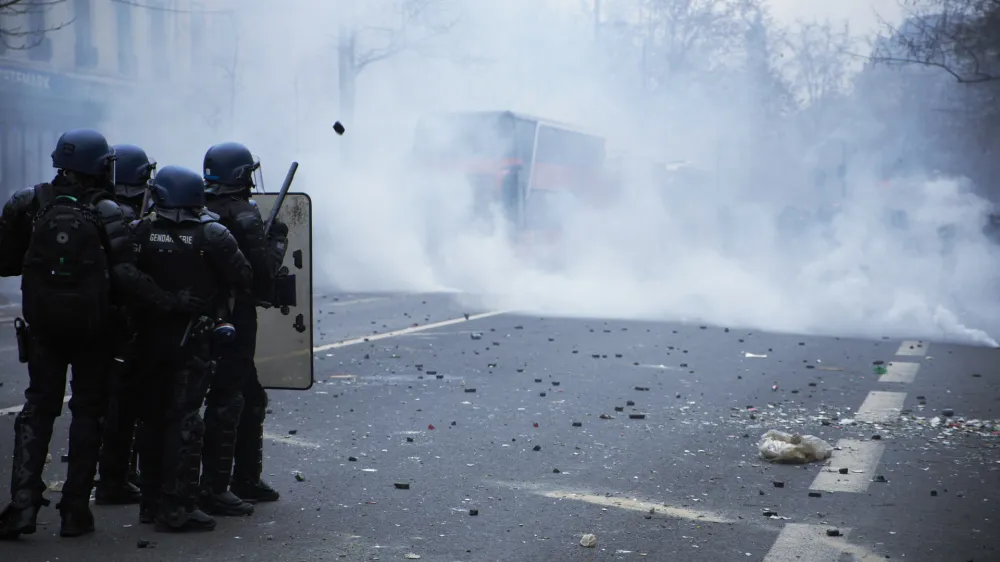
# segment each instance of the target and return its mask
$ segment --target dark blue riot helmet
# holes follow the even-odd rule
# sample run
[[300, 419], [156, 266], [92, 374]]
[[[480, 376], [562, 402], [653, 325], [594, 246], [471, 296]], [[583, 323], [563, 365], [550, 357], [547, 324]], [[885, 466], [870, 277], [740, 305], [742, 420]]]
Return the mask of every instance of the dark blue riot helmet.
[[115, 194], [120, 197], [129, 198], [136, 198], [143, 197], [150, 183], [157, 164], [154, 160], [150, 159], [144, 150], [136, 145], [126, 144], [113, 145], [116, 156], [115, 171]]
[[115, 179], [115, 152], [106, 139], [101, 133], [88, 129], [78, 129], [65, 132], [59, 138], [56, 146], [51, 155], [54, 168], [80, 176], [89, 177], [110, 182], [113, 186]]
[[165, 167], [158, 172], [153, 180], [152, 187], [152, 198], [155, 207], [165, 209], [199, 209], [205, 206], [205, 186], [201, 176], [192, 170], [183, 167], [170, 165]]
[[256, 186], [254, 178], [255, 172], [259, 172], [260, 164], [245, 145], [233, 142], [228, 142], [211, 146], [204, 156], [203, 171], [208, 193], [217, 195], [250, 193]]

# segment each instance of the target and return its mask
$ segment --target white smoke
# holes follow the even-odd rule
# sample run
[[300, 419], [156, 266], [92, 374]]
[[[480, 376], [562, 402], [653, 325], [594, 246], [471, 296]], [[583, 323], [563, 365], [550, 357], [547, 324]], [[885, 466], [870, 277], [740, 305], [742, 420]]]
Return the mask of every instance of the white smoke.
[[[634, 80], [636, 59], [613, 65], [594, 48], [591, 23], [575, 1], [449, 2], [442, 18], [461, 16], [452, 30], [431, 37], [378, 35], [395, 24], [394, 1], [373, 0], [348, 23], [368, 33], [361, 38], [388, 50], [404, 39], [416, 45], [363, 70], [357, 81], [357, 114], [342, 139], [329, 128], [337, 118], [337, 40], [345, 3], [302, 0], [283, 4], [281, 13], [269, 2], [246, 2], [240, 13], [239, 94], [206, 89], [210, 101], [236, 114], [232, 127], [211, 127], [191, 116], [192, 100], [166, 100], [159, 113], [160, 127], [145, 132], [129, 122], [114, 123], [115, 142], [142, 142], [162, 164], [178, 162], [198, 170], [205, 147], [228, 139], [243, 142], [262, 157], [270, 188], [276, 189], [288, 162], [294, 159], [302, 164], [295, 188], [314, 197], [316, 283], [350, 290], [459, 291], [488, 306], [560, 316], [686, 320], [777, 331], [854, 336], [933, 338], [992, 345], [1000, 329], [996, 252], [981, 232], [989, 205], [966, 190], [963, 178], [897, 177], [889, 191], [881, 187], [875, 166], [854, 166], [841, 198], [817, 192], [807, 151], [791, 138], [749, 138], [757, 103], [737, 76], [727, 90], [708, 95], [700, 84], [674, 88], [671, 97], [653, 102]], [[427, 176], [410, 157], [417, 119], [431, 112], [489, 109], [521, 111], [577, 124], [606, 135], [615, 146], [667, 160], [687, 160], [710, 172], [708, 183], [678, 183], [665, 190], [635, 173], [617, 198], [604, 206], [568, 205], [561, 217], [566, 230], [555, 246], [513, 247], [497, 219], [492, 226], [472, 215], [472, 191], [459, 179]], [[778, 228], [789, 206], [817, 207], [828, 203], [837, 199], [840, 211], [830, 223], [809, 220], [795, 231]], [[893, 225], [892, 211], [906, 209], [907, 225]], [[941, 232], [952, 229], [951, 246]]]

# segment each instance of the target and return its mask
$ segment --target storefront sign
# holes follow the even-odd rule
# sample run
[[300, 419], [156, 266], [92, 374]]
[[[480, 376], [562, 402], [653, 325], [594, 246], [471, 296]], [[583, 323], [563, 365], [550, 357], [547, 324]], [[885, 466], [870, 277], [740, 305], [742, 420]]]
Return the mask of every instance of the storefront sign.
[[26, 93], [31, 92], [43, 92], [58, 95], [65, 86], [65, 77], [52, 73], [34, 70], [17, 65], [5, 64], [0, 64], [0, 88], [6, 90]]

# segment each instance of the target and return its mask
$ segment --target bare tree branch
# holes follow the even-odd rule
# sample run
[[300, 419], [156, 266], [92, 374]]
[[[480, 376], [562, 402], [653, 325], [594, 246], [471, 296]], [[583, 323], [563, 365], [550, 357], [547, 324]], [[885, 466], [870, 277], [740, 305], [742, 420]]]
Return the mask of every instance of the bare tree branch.
[[235, 13], [231, 10], [213, 10], [199, 9], [195, 10], [174, 8], [166, 6], [148, 4], [148, 2], [141, 2], [133, 0], [111, 0], [112, 2], [137, 8], [153, 11], [187, 14], [230, 14]]
[[870, 60], [874, 63], [902, 65], [913, 64], [944, 70], [962, 84], [978, 84], [1000, 80], [1000, 0], [901, 0], [906, 19], [902, 25], [896, 28], [880, 17], [883, 33], [877, 41]]
[[[356, 46], [360, 39], [360, 35], [365, 31], [374, 31], [388, 33], [390, 37], [388, 44], [378, 48], [372, 48], [362, 52], [355, 52], [355, 71], [359, 72], [369, 65], [392, 57], [408, 50], [414, 50], [433, 39], [448, 33], [462, 20], [457, 17], [441, 22], [434, 22], [428, 15], [429, 10], [437, 0], [405, 0], [401, 7], [401, 24], [396, 28], [367, 26], [354, 30], [351, 39]], [[414, 37], [414, 30], [423, 30], [419, 37]]]
[[810, 106], [830, 97], [843, 94], [849, 82], [847, 63], [854, 40], [846, 23], [842, 28], [836, 28], [827, 20], [822, 23], [817, 22], [807, 23], [799, 22], [796, 28], [784, 36], [783, 45], [790, 55], [786, 64], [786, 69], [792, 77], [795, 86], [801, 90], [803, 106]]
[[[23, 16], [44, 16], [51, 7], [65, 2], [65, 0], [0, 0], [0, 43], [4, 48], [12, 50], [29, 50], [39, 46], [44, 42], [46, 33], [65, 28], [74, 22], [75, 18], [58, 24], [44, 25], [35, 27], [29, 22], [29, 28], [25, 29], [19, 25], [8, 27], [4, 24], [11, 18], [19, 18]], [[18, 38], [18, 42], [11, 41]]]

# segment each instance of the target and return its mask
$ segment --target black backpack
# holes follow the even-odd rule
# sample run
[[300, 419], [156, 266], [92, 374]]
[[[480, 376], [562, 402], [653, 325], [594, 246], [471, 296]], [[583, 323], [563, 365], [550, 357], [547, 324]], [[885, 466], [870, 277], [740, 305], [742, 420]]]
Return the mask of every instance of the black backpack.
[[105, 232], [94, 207], [99, 199], [91, 197], [83, 200], [55, 193], [51, 185], [42, 184], [35, 189], [40, 209], [34, 219], [32, 232], [25, 257], [22, 278], [22, 312], [32, 331], [41, 337], [67, 343], [101, 337], [111, 315], [111, 289], [109, 265], [105, 249]]

